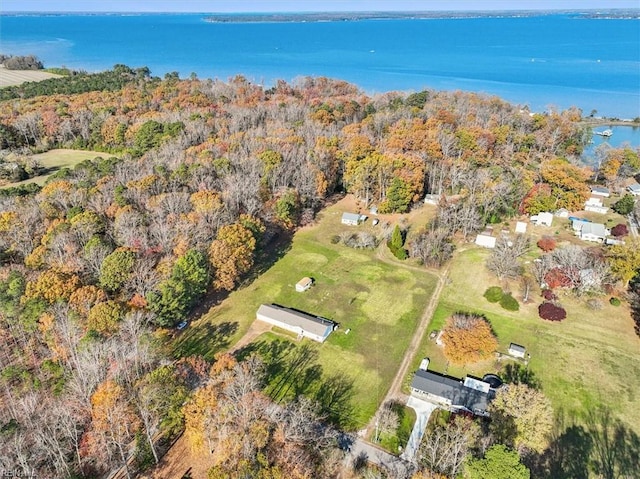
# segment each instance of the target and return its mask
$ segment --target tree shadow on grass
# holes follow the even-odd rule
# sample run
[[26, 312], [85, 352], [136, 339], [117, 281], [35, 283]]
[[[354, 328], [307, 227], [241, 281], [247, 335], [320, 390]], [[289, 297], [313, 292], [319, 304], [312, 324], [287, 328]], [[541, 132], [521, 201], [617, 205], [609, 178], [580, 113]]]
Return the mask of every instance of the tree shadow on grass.
[[322, 366], [318, 362], [318, 346], [307, 342], [297, 345], [287, 340], [279, 340], [271, 341], [263, 340], [249, 344], [236, 352], [235, 356], [240, 361], [253, 354], [258, 354], [265, 364], [266, 382], [265, 392], [276, 402], [288, 402], [302, 395], [306, 396], [317, 401], [320, 413], [330, 422], [342, 428], [349, 429], [353, 424], [353, 408], [351, 401], [353, 394], [353, 380], [337, 374], [325, 376]]
[[587, 479], [591, 472], [604, 479], [628, 478], [633, 479], [640, 478], [640, 436], [612, 414], [608, 408], [601, 407], [590, 410], [584, 419], [584, 425], [572, 424], [564, 427], [564, 417], [561, 413], [557, 419], [559, 432], [552, 439], [549, 447], [542, 455], [532, 458], [530, 467], [535, 476], [547, 479]]
[[215, 354], [229, 347], [230, 343], [230, 337], [238, 330], [239, 324], [236, 322], [224, 322], [220, 324], [206, 323], [202, 325], [192, 327], [188, 332], [189, 334], [182, 337], [176, 346], [174, 352], [175, 357], [185, 357], [195, 355], [199, 355], [209, 360], [213, 360]]
[[534, 372], [518, 363], [507, 363], [504, 368], [504, 371], [500, 374], [505, 383], [518, 384], [524, 384], [535, 389], [540, 389], [540, 383]]

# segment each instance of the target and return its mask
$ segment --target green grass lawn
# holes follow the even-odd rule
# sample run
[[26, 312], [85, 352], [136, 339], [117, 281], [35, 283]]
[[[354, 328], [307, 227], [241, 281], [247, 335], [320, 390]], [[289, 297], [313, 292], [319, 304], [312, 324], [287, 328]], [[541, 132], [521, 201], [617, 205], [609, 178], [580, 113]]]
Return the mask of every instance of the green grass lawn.
[[[533, 302], [526, 305], [521, 304], [519, 312], [508, 312], [496, 304], [490, 303], [482, 296], [487, 287], [495, 285], [511, 287], [514, 298], [521, 299], [518, 283], [502, 285], [483, 267], [489, 251], [472, 248], [457, 254], [450, 273], [450, 283], [445, 287], [438, 307], [430, 324], [429, 331], [442, 329], [447, 318], [456, 311], [468, 311], [484, 314], [490, 321], [499, 341], [499, 351], [506, 352], [511, 341], [523, 345], [531, 355], [529, 367], [552, 402], [556, 413], [580, 418], [598, 404], [608, 408], [624, 422], [640, 432], [640, 409], [636, 406], [640, 398], [640, 339], [635, 335], [628, 308], [609, 306], [608, 297], [601, 298], [604, 308], [597, 311], [589, 310], [584, 299], [577, 299], [569, 295], [560, 296], [560, 302], [567, 311], [567, 319], [560, 323], [544, 321], [538, 317], [537, 308], [540, 303], [539, 290], [532, 295]], [[422, 357], [430, 357], [429, 369], [458, 377], [468, 374], [479, 376], [489, 372], [500, 374], [507, 362], [494, 359], [462, 367], [448, 364], [440, 348], [426, 334], [418, 354], [414, 359], [413, 370], [417, 368]], [[409, 376], [404, 387], [409, 384]]]
[[3, 185], [2, 188], [6, 188], [16, 186], [32, 183], [43, 185], [48, 178], [62, 168], [71, 168], [85, 160], [100, 157], [106, 158], [114, 156], [108, 153], [93, 151], [65, 149], [55, 149], [39, 154], [33, 155], [34, 159], [38, 160], [41, 165], [47, 170], [47, 173], [39, 176], [22, 181]]
[[[261, 303], [274, 303], [295, 308], [339, 322], [339, 328], [321, 346], [306, 340], [291, 343], [296, 347], [309, 344], [316, 357], [305, 366], [322, 370], [319, 381], [340, 377], [350, 385], [352, 409], [348, 423], [352, 427], [361, 427], [371, 418], [391, 383], [421, 316], [435, 288], [436, 279], [432, 274], [417, 268], [406, 268], [400, 263], [380, 260], [373, 250], [357, 250], [331, 243], [331, 238], [342, 231], [375, 228], [367, 224], [356, 227], [341, 226], [340, 218], [343, 211], [340, 202], [321, 212], [317, 225], [297, 231], [289, 251], [267, 271], [247, 286], [232, 293], [220, 304], [196, 321], [178, 337], [174, 345], [174, 355], [201, 354], [210, 359], [219, 351], [228, 349], [246, 333], [255, 318], [256, 311]], [[274, 341], [292, 341], [291, 337], [268, 334], [258, 338], [263, 344], [252, 346], [260, 352], [271, 351]], [[305, 275], [315, 279], [314, 287], [303, 293], [295, 292], [295, 284]], [[286, 393], [271, 391], [277, 400], [284, 399], [296, 387], [290, 387]], [[294, 373], [300, 375], [303, 368]]]

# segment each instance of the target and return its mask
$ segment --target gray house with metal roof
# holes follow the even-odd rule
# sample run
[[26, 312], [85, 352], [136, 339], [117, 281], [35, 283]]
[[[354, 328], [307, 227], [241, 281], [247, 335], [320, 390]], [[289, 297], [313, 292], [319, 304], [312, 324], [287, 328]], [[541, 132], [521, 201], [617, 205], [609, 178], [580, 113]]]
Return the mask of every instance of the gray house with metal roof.
[[337, 327], [337, 323], [327, 319], [315, 316], [299, 311], [274, 304], [269, 305], [263, 304], [259, 308], [256, 314], [257, 319], [295, 333], [300, 337], [306, 337], [315, 341], [324, 342], [331, 332]]
[[481, 416], [488, 416], [487, 410], [489, 401], [490, 387], [488, 383], [467, 377], [464, 381], [422, 370], [417, 370], [411, 384], [412, 395], [418, 398], [433, 402], [453, 411], [466, 411]]
[[356, 226], [359, 225], [362, 220], [363, 220], [362, 215], [354, 213], [352, 213], [344, 212], [341, 219], [341, 223], [343, 224]]

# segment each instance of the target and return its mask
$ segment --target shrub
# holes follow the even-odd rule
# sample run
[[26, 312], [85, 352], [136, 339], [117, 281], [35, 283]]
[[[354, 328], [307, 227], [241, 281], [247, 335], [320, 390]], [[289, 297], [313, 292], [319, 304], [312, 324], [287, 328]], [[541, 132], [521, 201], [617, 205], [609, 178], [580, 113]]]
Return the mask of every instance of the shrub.
[[331, 244], [338, 244], [340, 241], [340, 236], [336, 235], [333, 235], [330, 240]]
[[620, 215], [625, 215], [629, 214], [633, 210], [634, 206], [635, 199], [633, 195], [629, 194], [625, 194], [625, 196], [618, 201], [612, 205], [612, 209], [617, 213], [622, 214]]
[[549, 252], [554, 250], [556, 246], [556, 242], [553, 238], [546, 236], [545, 236], [537, 242], [537, 245], [541, 250], [545, 252]]
[[562, 307], [550, 302], [545, 302], [540, 305], [538, 309], [539, 313], [539, 316], [543, 319], [551, 321], [561, 321], [566, 319], [566, 311]]
[[544, 299], [548, 301], [553, 301], [557, 299], [557, 295], [551, 290], [550, 289], [546, 289], [542, 291], [542, 294], [541, 294]]
[[612, 236], [617, 237], [627, 236], [629, 233], [627, 226], [624, 224], [620, 223], [615, 226], [611, 229], [611, 232]]
[[621, 305], [621, 301], [619, 298], [615, 297], [611, 297], [609, 301], [610, 304], [614, 306], [619, 306]]
[[501, 288], [497, 286], [493, 286], [491, 287], [490, 287], [485, 291], [484, 296], [487, 300], [488, 301], [492, 303], [496, 303], [498, 302], [503, 298], [504, 294]]
[[571, 287], [573, 283], [570, 277], [560, 268], [553, 268], [546, 273], [545, 277], [545, 281], [547, 285], [551, 288], [566, 287], [564, 288]]
[[500, 300], [500, 304], [505, 310], [512, 311], [518, 311], [519, 309], [519, 304], [517, 300], [509, 293], [510, 294], [504, 294]]
[[408, 255], [407, 251], [402, 247], [397, 248], [390, 242], [387, 243], [387, 244], [390, 250], [397, 259], [403, 260], [407, 259]]

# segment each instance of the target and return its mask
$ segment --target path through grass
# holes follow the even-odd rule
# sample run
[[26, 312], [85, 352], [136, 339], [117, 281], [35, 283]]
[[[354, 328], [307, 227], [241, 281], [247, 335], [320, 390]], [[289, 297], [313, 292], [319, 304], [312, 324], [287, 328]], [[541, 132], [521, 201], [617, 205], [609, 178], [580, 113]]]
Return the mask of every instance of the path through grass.
[[[214, 307], [181, 334], [175, 345], [175, 355], [201, 354], [210, 359], [220, 350], [226, 350], [241, 338], [254, 320], [256, 311], [261, 303], [275, 303], [309, 312], [337, 321], [340, 326], [323, 345], [310, 344], [317, 357], [307, 367], [318, 366], [321, 370], [320, 382], [339, 377], [351, 384], [349, 422], [351, 427], [362, 427], [373, 414], [390, 385], [423, 312], [435, 288], [436, 278], [425, 270], [405, 268], [402, 264], [379, 259], [373, 250], [356, 250], [331, 242], [332, 237], [344, 230], [376, 229], [368, 224], [355, 228], [339, 224], [343, 206], [340, 202], [321, 212], [318, 224], [300, 231], [294, 237], [290, 251], [261, 276], [244, 288], [234, 292], [219, 305]], [[295, 283], [305, 276], [314, 277], [315, 285], [303, 294], [295, 292]], [[269, 347], [269, 343], [286, 337], [270, 334], [259, 337], [263, 349]], [[294, 342], [295, 346], [306, 345], [310, 341]], [[306, 374], [301, 367], [295, 374]]]
[[[537, 316], [537, 308], [541, 298], [537, 295], [532, 295], [533, 303], [526, 305], [521, 304], [519, 312], [508, 312], [496, 304], [489, 303], [482, 295], [487, 287], [495, 285], [503, 286], [484, 267], [488, 251], [472, 248], [457, 255], [452, 266], [449, 285], [444, 289], [440, 302], [428, 331], [441, 330], [447, 318], [456, 311], [470, 311], [486, 315], [498, 337], [501, 352], [506, 352], [511, 342], [523, 345], [531, 355], [529, 367], [554, 405], [556, 413], [571, 417], [582, 417], [598, 405], [609, 409], [635, 430], [640, 432], [640, 409], [636, 407], [640, 398], [640, 340], [634, 333], [628, 308], [610, 306], [606, 298], [602, 298], [603, 308], [595, 311], [588, 308], [585, 299], [577, 299], [569, 295], [560, 296], [560, 301], [567, 311], [567, 319], [560, 323], [544, 321]], [[422, 357], [430, 357], [430, 369], [459, 377], [469, 374], [480, 376], [489, 372], [500, 372], [507, 363], [491, 360], [463, 367], [448, 364], [441, 350], [427, 334], [414, 361], [412, 372], [417, 368]], [[508, 285], [513, 289], [514, 297], [520, 299], [517, 283]], [[407, 376], [405, 386], [410, 382]]]

